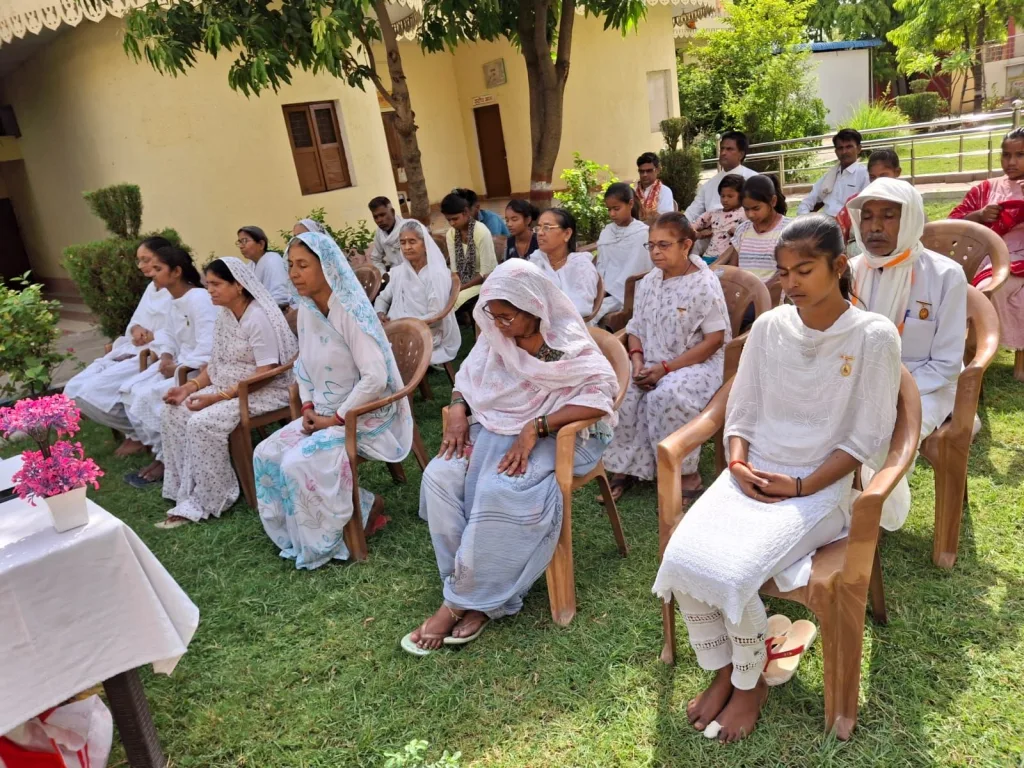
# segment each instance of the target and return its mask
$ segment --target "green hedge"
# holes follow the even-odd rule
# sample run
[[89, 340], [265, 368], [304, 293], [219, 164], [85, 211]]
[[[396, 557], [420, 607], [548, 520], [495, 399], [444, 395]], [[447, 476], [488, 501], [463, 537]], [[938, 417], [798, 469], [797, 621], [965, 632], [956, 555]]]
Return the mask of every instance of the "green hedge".
[[940, 95], [934, 92], [924, 92], [895, 97], [895, 102], [898, 108], [910, 118], [913, 123], [929, 122], [935, 119], [939, 114], [941, 99]]
[[672, 189], [674, 198], [678, 205], [680, 210], [685, 210], [694, 199], [700, 180], [701, 166], [701, 152], [696, 146], [688, 145], [681, 149], [666, 149], [659, 152], [660, 164], [659, 176], [663, 184]]

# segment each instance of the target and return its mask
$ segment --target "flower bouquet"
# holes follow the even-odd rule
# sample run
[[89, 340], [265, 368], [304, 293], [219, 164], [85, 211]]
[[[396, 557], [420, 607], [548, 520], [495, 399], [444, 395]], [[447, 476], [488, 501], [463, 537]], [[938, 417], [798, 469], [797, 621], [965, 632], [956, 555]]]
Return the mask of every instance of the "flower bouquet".
[[71, 443], [61, 438], [72, 436], [79, 431], [80, 413], [72, 400], [61, 394], [41, 398], [20, 400], [14, 406], [0, 409], [0, 434], [9, 439], [22, 432], [38, 445], [38, 450], [27, 450], [22, 453], [22, 468], [13, 475], [17, 495], [34, 506], [37, 499], [45, 499], [57, 531], [62, 532], [88, 523], [88, 515], [85, 497], [87, 484], [98, 489], [98, 478], [104, 474], [93, 460], [85, 457], [80, 443]]

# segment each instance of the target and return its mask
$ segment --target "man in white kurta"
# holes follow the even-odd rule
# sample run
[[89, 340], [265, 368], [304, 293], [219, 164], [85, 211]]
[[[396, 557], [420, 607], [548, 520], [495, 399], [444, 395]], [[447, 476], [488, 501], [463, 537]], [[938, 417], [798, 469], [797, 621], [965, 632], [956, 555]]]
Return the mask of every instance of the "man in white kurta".
[[[899, 179], [878, 178], [848, 204], [854, 234], [862, 253], [851, 261], [855, 301], [861, 308], [887, 316], [900, 330], [902, 347], [901, 360], [913, 376], [920, 392], [922, 404], [922, 441], [951, 415], [955, 401], [957, 381], [963, 366], [967, 317], [967, 280], [962, 267], [951, 259], [924, 248], [920, 241], [926, 218], [921, 194], [911, 185]], [[909, 511], [909, 487], [902, 483], [885, 504], [882, 525], [891, 530], [900, 526]]]
[[369, 254], [371, 263], [383, 274], [387, 273], [391, 268], [404, 262], [399, 243], [399, 233], [405, 220], [397, 214], [389, 199], [385, 197], [377, 197], [370, 201], [369, 206], [371, 214], [378, 228], [374, 235], [374, 239]]
[[821, 206], [820, 212], [835, 218], [842, 210], [847, 201], [866, 187], [869, 182], [867, 167], [857, 162], [861, 148], [861, 134], [853, 129], [842, 129], [834, 135], [833, 141], [837, 162], [825, 175], [815, 183], [810, 192], [801, 202], [798, 207], [798, 216], [814, 212], [820, 202]]
[[702, 184], [685, 212], [687, 219], [692, 223], [705, 212], [720, 210], [722, 206], [718, 189], [722, 179], [729, 174], [739, 175], [746, 179], [759, 173], [743, 165], [748, 149], [748, 142], [745, 134], [738, 131], [726, 131], [721, 137], [719, 147], [719, 172]]

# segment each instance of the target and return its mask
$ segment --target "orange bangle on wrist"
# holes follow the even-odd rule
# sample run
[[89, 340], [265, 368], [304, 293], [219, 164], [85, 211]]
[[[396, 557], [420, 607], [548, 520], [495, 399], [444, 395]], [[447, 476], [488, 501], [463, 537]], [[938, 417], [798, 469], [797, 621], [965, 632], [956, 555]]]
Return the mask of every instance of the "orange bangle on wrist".
[[307, 402], [302, 404], [300, 411], [303, 413], [308, 410], [314, 409], [314, 404], [311, 402]]
[[730, 472], [735, 465], [741, 465], [750, 470], [750, 465], [746, 461], [738, 460], [729, 461], [728, 468]]

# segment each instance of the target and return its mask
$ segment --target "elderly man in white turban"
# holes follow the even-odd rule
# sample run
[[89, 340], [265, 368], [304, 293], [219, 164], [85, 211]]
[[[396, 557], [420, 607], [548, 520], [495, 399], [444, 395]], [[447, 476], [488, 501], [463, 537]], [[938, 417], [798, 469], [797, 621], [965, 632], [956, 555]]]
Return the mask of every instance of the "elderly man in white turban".
[[[878, 178], [847, 204], [855, 237], [862, 253], [851, 261], [854, 301], [860, 308], [887, 316], [898, 327], [902, 342], [901, 360], [913, 376], [921, 394], [922, 408], [922, 441], [951, 415], [955, 399], [957, 379], [962, 371], [966, 331], [967, 280], [962, 268], [953, 260], [924, 248], [920, 240], [926, 221], [922, 197], [912, 185], [899, 179]], [[909, 488], [904, 480], [888, 500], [883, 511], [882, 525], [894, 531], [904, 523], [910, 505]]]

